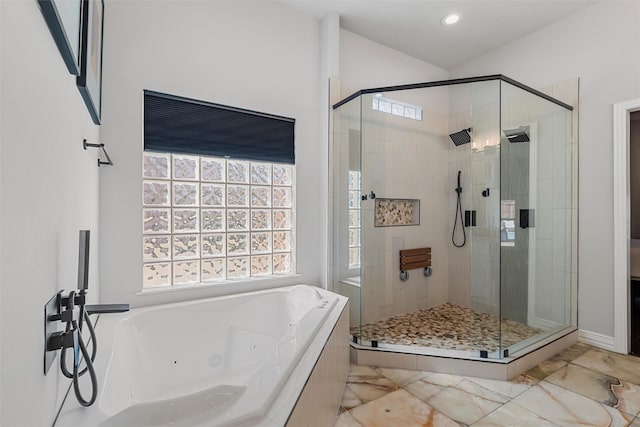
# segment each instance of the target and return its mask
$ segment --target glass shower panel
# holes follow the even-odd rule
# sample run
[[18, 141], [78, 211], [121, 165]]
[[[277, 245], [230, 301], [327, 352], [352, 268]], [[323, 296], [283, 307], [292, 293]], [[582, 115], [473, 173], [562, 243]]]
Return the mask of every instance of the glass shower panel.
[[361, 191], [361, 162], [360, 151], [361, 129], [360, 96], [334, 110], [333, 121], [333, 142], [331, 152], [332, 170], [330, 186], [330, 198], [332, 213], [329, 226], [332, 231], [331, 260], [330, 270], [332, 274], [331, 278], [334, 291], [350, 299], [350, 323], [351, 333], [355, 336], [360, 336], [361, 290], [361, 277], [360, 273], [361, 259], [360, 227], [361, 221], [360, 201]]
[[571, 112], [563, 107], [506, 82], [501, 82], [502, 99], [501, 118], [502, 173], [501, 224], [501, 291], [503, 327], [503, 346], [513, 351], [537, 341], [571, 324], [571, 287], [572, 177]]
[[[450, 238], [448, 205], [447, 182], [449, 144], [447, 123], [448, 87], [436, 87], [362, 95], [362, 228], [361, 232], [362, 252], [362, 315], [364, 340], [387, 344], [429, 346], [422, 326], [424, 310], [446, 304], [448, 296], [447, 280], [448, 272], [446, 255]], [[426, 277], [422, 268], [410, 269], [406, 280], [400, 277], [400, 250], [431, 248], [432, 276]]]
[[[462, 189], [460, 196], [465, 226], [466, 244], [460, 248], [460, 226], [456, 227], [455, 244], [449, 244], [450, 291], [449, 298], [464, 314], [459, 333], [466, 343], [464, 349], [470, 351], [475, 356], [494, 358], [500, 357], [499, 250], [500, 153], [499, 122], [500, 94], [498, 80], [453, 86], [450, 90], [449, 134], [469, 129], [471, 143], [456, 146], [451, 144], [449, 172], [449, 206], [451, 213], [455, 212], [458, 196], [455, 190], [459, 176]], [[450, 230], [453, 230], [454, 219], [451, 215]]]

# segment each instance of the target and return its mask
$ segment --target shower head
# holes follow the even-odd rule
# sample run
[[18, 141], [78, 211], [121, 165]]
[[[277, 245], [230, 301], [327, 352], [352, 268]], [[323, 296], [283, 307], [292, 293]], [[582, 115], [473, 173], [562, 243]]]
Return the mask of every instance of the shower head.
[[503, 130], [503, 132], [507, 139], [512, 143], [528, 142], [530, 141], [529, 134], [529, 126], [520, 126], [516, 129]]
[[470, 132], [472, 132], [472, 128], [467, 128], [449, 135], [454, 144], [457, 146], [469, 143], [471, 141], [471, 137]]

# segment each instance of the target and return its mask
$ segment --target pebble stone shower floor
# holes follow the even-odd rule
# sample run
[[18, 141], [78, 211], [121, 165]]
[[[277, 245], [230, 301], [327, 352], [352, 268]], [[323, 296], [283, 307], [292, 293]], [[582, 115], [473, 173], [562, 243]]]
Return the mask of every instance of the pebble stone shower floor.
[[[471, 309], [448, 303], [439, 306], [388, 318], [375, 323], [363, 325], [361, 330], [357, 327], [351, 327], [351, 334], [367, 341], [376, 340], [381, 343], [420, 346], [454, 350], [487, 350], [491, 352], [498, 350], [500, 337], [498, 317], [489, 314], [477, 312]], [[515, 321], [503, 319], [501, 324], [502, 340], [502, 349], [540, 333], [540, 329], [533, 328]]]

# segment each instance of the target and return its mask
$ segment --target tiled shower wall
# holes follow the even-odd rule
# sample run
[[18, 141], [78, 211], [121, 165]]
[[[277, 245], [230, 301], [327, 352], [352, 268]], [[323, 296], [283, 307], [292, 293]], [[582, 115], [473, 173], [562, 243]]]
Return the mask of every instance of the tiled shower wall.
[[[449, 149], [447, 121], [448, 88], [433, 88], [428, 90], [390, 92], [384, 96], [423, 107], [423, 120], [419, 121], [371, 110], [372, 95], [365, 95], [362, 99], [362, 140], [363, 194], [375, 193], [377, 197], [390, 198], [420, 199], [420, 225], [410, 226], [374, 227], [374, 200], [362, 201], [362, 272], [363, 276], [362, 297], [362, 323], [371, 323], [390, 316], [436, 306], [447, 302], [449, 281], [448, 250], [450, 231], [447, 226], [450, 213], [447, 182]], [[411, 270], [407, 282], [399, 279], [399, 250], [419, 247], [432, 247], [433, 276], [426, 278], [421, 269]]]

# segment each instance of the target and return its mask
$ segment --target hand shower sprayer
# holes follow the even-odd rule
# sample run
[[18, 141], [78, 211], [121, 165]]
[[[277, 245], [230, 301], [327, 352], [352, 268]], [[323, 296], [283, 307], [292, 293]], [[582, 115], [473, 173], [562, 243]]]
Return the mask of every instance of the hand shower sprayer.
[[[462, 209], [461, 202], [461, 195], [462, 191], [461, 182], [461, 172], [459, 169], [457, 177], [457, 186], [455, 190], [457, 194], [457, 200], [456, 211], [454, 217], [454, 225], [452, 233], [452, 242], [455, 247], [463, 247], [466, 243], [466, 234], [464, 226]], [[456, 228], [458, 224], [458, 217], [460, 220], [460, 225], [462, 230], [463, 238], [461, 244], [456, 243], [455, 235], [456, 233]]]

